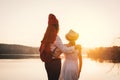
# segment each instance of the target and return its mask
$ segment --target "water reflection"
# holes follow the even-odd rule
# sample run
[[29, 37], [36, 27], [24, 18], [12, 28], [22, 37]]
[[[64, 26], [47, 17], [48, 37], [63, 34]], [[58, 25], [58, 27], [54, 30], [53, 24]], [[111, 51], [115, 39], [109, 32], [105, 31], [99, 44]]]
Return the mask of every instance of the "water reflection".
[[[1, 59], [0, 62], [0, 80], [47, 80], [47, 76], [44, 68], [44, 63], [39, 60], [41, 59]], [[120, 65], [120, 63], [115, 63], [117, 64], [112, 63], [108, 63], [104, 62], [102, 63], [95, 61], [92, 60], [87, 58], [84, 58], [83, 61], [83, 66], [80, 79], [78, 80], [119, 80], [120, 78], [119, 70], [118, 65]]]

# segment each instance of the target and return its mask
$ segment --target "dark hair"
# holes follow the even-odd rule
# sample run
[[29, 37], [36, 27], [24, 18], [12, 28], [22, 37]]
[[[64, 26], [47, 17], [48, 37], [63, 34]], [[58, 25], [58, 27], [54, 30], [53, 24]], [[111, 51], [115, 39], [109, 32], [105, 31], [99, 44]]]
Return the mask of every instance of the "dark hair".
[[59, 25], [57, 24], [53, 24], [53, 25], [57, 31], [58, 33], [59, 29]]
[[48, 26], [46, 32], [45, 32], [43, 40], [40, 42], [45, 43], [53, 43], [55, 41], [57, 34], [59, 30], [59, 26], [58, 21], [55, 16], [51, 15], [49, 15], [49, 16], [48, 20], [49, 18], [48, 22]]

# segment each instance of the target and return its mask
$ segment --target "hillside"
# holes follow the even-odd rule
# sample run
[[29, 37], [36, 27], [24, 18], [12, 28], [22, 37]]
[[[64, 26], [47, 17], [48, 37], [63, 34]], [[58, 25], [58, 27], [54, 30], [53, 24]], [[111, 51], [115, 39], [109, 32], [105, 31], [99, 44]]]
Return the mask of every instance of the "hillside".
[[38, 49], [40, 48], [35, 47], [31, 47], [22, 45], [10, 44], [0, 44], [0, 59], [9, 58], [35, 58], [39, 57], [39, 50]]

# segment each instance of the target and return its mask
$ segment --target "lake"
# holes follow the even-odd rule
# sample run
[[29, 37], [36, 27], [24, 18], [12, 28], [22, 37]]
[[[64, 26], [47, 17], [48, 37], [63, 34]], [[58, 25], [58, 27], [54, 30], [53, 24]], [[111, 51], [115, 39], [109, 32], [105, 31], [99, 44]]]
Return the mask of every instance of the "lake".
[[[0, 59], [0, 80], [47, 80], [47, 75], [44, 67], [44, 63], [39, 59]], [[83, 65], [81, 75], [79, 80], [120, 80], [120, 63], [110, 63], [102, 62], [104, 63], [97, 62], [87, 58], [84, 58], [83, 61]]]

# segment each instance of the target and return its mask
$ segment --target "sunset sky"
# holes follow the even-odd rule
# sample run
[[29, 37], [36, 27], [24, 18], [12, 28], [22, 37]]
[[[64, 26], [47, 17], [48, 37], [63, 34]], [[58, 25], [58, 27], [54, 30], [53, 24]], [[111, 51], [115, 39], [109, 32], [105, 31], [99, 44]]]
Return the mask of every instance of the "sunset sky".
[[64, 36], [71, 29], [72, 29], [79, 33], [79, 38], [77, 41], [77, 43], [82, 45], [84, 47], [92, 47], [107, 46], [120, 45], [120, 0], [0, 0], [0, 43], [17, 44], [32, 46], [38, 47], [39, 46], [47, 26], [49, 12], [55, 14], [59, 21], [60, 29], [59, 34], [63, 42], [63, 43], [67, 43], [67, 41]]

